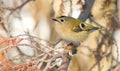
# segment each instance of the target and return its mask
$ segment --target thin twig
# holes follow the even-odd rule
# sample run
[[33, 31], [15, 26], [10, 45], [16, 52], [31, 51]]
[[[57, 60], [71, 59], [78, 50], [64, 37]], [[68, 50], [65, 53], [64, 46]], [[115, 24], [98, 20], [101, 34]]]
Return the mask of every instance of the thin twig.
[[12, 11], [16, 11], [17, 10], [23, 8], [23, 6], [25, 6], [28, 2], [32, 1], [36, 1], [34, 0], [27, 0], [20, 5], [15, 8], [2, 8], [4, 9]]

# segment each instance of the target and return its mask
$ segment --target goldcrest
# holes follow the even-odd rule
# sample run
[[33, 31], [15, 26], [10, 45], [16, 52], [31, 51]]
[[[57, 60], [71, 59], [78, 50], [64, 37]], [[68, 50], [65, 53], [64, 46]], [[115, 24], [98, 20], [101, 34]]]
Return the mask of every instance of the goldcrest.
[[89, 33], [90, 33], [100, 28], [94, 26], [91, 24], [86, 23], [72, 17], [66, 16], [61, 16], [59, 17], [58, 17], [52, 20], [56, 21], [55, 22], [55, 29], [58, 34], [62, 39], [73, 42], [82, 42], [83, 41], [88, 37]]

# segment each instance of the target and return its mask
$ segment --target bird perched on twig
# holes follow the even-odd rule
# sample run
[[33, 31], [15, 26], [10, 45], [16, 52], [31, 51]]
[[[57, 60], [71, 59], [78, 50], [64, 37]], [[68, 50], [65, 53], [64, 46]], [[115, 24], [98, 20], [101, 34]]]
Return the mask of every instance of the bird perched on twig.
[[[77, 51], [76, 47], [80, 45], [80, 42], [84, 41], [88, 36], [90, 33], [98, 29], [101, 29], [98, 27], [96, 27], [91, 24], [86, 23], [74, 18], [67, 16], [62, 16], [58, 17], [54, 19], [52, 19], [56, 22], [55, 25], [55, 29], [58, 34], [59, 35], [61, 39], [63, 39], [68, 42], [69, 42], [68, 47], [70, 45], [71, 46], [75, 46], [75, 48], [65, 48], [66, 51], [67, 49], [70, 53], [75, 54]], [[69, 50], [70, 49], [72, 50]]]
[[62, 39], [73, 42], [82, 42], [83, 41], [88, 37], [89, 33], [90, 33], [100, 28], [94, 26], [91, 24], [86, 23], [74, 18], [67, 16], [61, 16], [59, 17], [58, 17], [52, 20], [56, 21], [55, 25], [55, 29], [58, 34]]

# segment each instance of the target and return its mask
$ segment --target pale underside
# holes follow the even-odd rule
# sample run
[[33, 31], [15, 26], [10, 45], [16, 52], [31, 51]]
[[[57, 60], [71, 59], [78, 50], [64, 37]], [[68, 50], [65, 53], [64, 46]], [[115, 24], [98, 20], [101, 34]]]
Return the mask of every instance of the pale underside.
[[[64, 26], [65, 27], [58, 25], [55, 26], [56, 31], [61, 38], [68, 41], [77, 42], [81, 42], [85, 40], [88, 36], [89, 33], [86, 31], [74, 32], [70, 29], [67, 27], [67, 28]], [[66, 26], [68, 26], [67, 24]], [[58, 32], [58, 30], [59, 30], [59, 31]]]

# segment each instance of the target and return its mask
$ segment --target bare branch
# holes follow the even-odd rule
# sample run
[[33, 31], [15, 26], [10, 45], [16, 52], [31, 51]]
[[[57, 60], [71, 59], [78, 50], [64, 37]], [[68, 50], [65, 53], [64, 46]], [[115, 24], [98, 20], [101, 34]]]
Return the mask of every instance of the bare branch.
[[86, 3], [85, 8], [81, 14], [80, 15], [78, 19], [84, 21], [89, 17], [91, 11], [92, 5], [93, 7], [94, 0], [85, 0], [85, 5]]
[[34, 0], [26, 0], [25, 2], [15, 8], [3, 8], [11, 11], [17, 11], [15, 10], [23, 8], [23, 6], [27, 4], [27, 3], [31, 1], [36, 1]]

